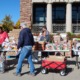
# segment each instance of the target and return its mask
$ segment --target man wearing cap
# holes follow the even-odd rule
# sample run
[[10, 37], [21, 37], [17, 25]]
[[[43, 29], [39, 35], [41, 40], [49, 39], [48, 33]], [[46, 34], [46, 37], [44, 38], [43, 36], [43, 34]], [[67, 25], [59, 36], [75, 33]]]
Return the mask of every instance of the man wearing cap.
[[34, 76], [35, 75], [34, 70], [35, 70], [34, 65], [32, 61], [32, 46], [34, 45], [34, 41], [33, 36], [30, 29], [28, 28], [25, 22], [20, 24], [21, 28], [20, 34], [19, 35], [18, 42], [17, 49], [21, 48], [20, 55], [19, 54], [18, 64], [16, 69], [16, 73], [13, 74], [16, 76], [21, 76], [22, 64], [23, 61], [25, 57], [27, 57], [30, 68], [30, 75]]

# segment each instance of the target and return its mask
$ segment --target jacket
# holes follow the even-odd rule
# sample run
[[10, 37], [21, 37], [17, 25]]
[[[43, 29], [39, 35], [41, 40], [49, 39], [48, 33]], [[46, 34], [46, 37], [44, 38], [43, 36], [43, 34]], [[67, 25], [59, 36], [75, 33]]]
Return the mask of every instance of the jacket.
[[21, 30], [19, 34], [18, 43], [17, 47], [19, 50], [20, 47], [27, 46], [33, 46], [34, 45], [34, 41], [33, 36], [30, 29], [29, 28], [25, 28]]

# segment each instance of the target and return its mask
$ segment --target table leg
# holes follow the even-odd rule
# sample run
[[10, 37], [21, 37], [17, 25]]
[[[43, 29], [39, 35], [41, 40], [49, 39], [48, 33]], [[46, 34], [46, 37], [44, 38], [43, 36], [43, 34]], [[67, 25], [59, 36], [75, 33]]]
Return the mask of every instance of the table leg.
[[76, 55], [76, 66], [78, 66], [78, 55]]
[[78, 52], [77, 50], [76, 55], [76, 63], [77, 69], [79, 65], [78, 64], [78, 55], [79, 57]]

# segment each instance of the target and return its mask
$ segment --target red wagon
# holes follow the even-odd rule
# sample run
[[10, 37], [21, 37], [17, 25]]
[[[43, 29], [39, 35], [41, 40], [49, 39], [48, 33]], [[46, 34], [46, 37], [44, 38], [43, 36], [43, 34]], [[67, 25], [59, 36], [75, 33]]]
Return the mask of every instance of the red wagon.
[[52, 69], [59, 70], [60, 71], [60, 75], [63, 76], [66, 74], [66, 58], [63, 56], [49, 56], [49, 57], [43, 60], [42, 61], [42, 68], [41, 73], [43, 73], [43, 74], [47, 73], [48, 69]]

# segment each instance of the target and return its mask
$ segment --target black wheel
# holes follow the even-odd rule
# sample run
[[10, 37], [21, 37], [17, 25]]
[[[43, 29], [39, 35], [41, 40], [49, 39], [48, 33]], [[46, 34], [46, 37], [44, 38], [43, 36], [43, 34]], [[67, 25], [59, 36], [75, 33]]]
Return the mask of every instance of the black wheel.
[[47, 69], [43, 68], [41, 71], [42, 74], [46, 74], [47, 73]]
[[66, 74], [65, 70], [61, 70], [60, 73], [61, 76], [65, 76]]

